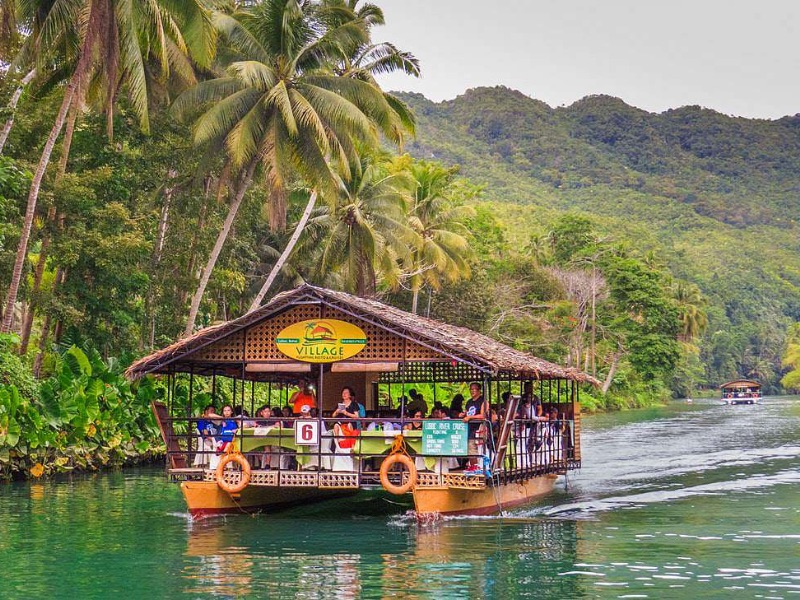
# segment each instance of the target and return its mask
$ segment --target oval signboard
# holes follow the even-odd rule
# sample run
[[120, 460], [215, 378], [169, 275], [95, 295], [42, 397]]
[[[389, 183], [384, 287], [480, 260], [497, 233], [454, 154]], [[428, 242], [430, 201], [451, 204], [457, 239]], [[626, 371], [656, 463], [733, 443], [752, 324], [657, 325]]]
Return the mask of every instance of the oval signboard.
[[318, 363], [324, 363], [340, 361], [355, 356], [365, 347], [367, 341], [365, 332], [355, 325], [340, 320], [330, 319], [309, 319], [291, 325], [282, 330], [277, 336], [275, 340], [276, 345], [280, 352], [293, 359], [305, 362]]

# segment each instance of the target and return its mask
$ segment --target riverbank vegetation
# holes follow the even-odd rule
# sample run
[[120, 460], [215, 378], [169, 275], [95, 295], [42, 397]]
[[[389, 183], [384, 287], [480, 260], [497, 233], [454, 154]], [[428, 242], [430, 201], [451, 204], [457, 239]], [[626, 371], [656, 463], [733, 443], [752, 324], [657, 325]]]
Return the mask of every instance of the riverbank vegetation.
[[[2, 98], [8, 100], [0, 146], [0, 279], [4, 311], [0, 389], [0, 468], [3, 474], [53, 472], [144, 459], [161, 447], [148, 402], [161, 393], [158, 382], [127, 383], [120, 366], [199, 328], [241, 315], [275, 293], [304, 281], [383, 300], [402, 308], [475, 329], [525, 351], [592, 373], [603, 385], [582, 394], [587, 409], [646, 405], [742, 375], [760, 378], [769, 392], [778, 390], [787, 325], [800, 311], [796, 224], [790, 217], [798, 165], [759, 140], [764, 136], [795, 151], [790, 132], [796, 121], [751, 122], [691, 109], [652, 116], [613, 99], [590, 99], [556, 111], [509, 90], [479, 90], [438, 106], [420, 97], [386, 93], [375, 77], [390, 70], [418, 76], [420, 67], [413, 54], [374, 38], [384, 20], [379, 7], [356, 0], [266, 0], [254, 3], [158, 3], [160, 17], [139, 3], [76, 2], [63, 12], [35, 3], [3, 4]], [[779, 177], [767, 185], [754, 161], [767, 164]]]

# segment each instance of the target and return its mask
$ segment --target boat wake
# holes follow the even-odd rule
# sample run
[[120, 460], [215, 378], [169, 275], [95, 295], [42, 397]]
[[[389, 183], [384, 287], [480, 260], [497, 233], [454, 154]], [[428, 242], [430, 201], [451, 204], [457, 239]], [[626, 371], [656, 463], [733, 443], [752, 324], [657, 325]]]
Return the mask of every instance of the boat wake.
[[548, 507], [539, 507], [514, 514], [518, 516], [534, 516], [554, 518], [590, 518], [597, 513], [626, 508], [634, 508], [652, 504], [677, 501], [696, 496], [723, 495], [729, 493], [756, 490], [787, 484], [800, 484], [800, 470], [785, 470], [772, 475], [757, 475], [746, 478], [729, 480], [674, 489], [659, 490], [627, 495], [621, 495], [587, 501]]

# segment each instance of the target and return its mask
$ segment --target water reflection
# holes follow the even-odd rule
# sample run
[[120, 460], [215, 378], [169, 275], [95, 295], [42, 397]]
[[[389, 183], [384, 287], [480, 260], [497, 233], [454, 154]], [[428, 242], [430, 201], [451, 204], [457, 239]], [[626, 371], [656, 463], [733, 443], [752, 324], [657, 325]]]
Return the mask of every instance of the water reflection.
[[448, 598], [513, 596], [576, 597], [583, 595], [582, 582], [573, 578], [565, 578], [559, 575], [577, 560], [581, 522], [544, 520], [452, 520], [421, 527], [409, 518], [392, 519], [388, 527], [385, 519], [350, 520], [346, 523], [318, 521], [314, 523], [258, 518], [189, 524], [183, 571], [184, 592], [195, 595], [234, 596], [253, 594], [286, 595], [307, 598], [340, 598], [405, 596]]

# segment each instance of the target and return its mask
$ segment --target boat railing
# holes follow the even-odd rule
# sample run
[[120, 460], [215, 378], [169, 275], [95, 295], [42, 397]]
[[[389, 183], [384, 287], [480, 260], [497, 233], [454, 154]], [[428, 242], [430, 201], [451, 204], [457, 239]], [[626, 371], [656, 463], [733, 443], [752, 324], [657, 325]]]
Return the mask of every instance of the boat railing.
[[[440, 481], [436, 477], [450, 473], [479, 474], [496, 483], [521, 480], [548, 473], [561, 473], [580, 464], [575, 458], [575, 428], [573, 419], [514, 419], [502, 459], [489, 473], [498, 444], [499, 427], [487, 420], [480, 424], [477, 453], [457, 454], [424, 453], [422, 424], [433, 419], [373, 417], [355, 419], [286, 417], [266, 419], [235, 417], [238, 426], [229, 447], [219, 437], [203, 436], [198, 430], [198, 423], [206, 419], [199, 417], [169, 417], [169, 430], [175, 438], [167, 441], [169, 473], [176, 479], [208, 479], [216, 469], [223, 454], [234, 450], [243, 453], [253, 471], [276, 471], [275, 483], [302, 480], [291, 473], [346, 473], [355, 475], [358, 487], [380, 486], [380, 466], [393, 447], [396, 435], [403, 435], [406, 451], [414, 461], [417, 470], [426, 481]], [[303, 441], [304, 425], [310, 425], [308, 441]], [[399, 471], [390, 477], [401, 478]], [[173, 465], [186, 465], [178, 469]]]

